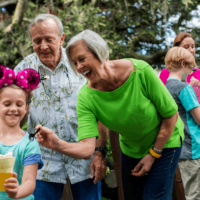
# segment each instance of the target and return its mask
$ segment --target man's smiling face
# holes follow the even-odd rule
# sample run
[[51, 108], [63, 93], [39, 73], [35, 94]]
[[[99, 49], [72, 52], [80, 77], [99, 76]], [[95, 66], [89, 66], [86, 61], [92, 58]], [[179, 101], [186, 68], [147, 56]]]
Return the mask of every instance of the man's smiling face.
[[51, 69], [56, 67], [61, 57], [61, 47], [64, 41], [64, 33], [61, 38], [58, 33], [58, 27], [57, 23], [53, 19], [49, 18], [45, 20], [40, 22], [35, 25], [32, 26], [30, 30], [32, 39], [33, 46], [33, 50], [35, 51], [39, 58], [45, 65]]

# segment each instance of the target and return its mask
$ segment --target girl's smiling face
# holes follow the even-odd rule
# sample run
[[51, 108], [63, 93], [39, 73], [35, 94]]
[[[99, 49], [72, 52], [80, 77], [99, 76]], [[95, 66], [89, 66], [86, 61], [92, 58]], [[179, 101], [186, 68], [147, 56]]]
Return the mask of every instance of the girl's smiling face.
[[26, 104], [26, 96], [25, 92], [21, 89], [17, 89], [9, 87], [5, 87], [0, 94], [0, 119], [2, 123], [8, 126], [12, 126], [12, 127], [17, 125], [18, 127], [20, 124], [20, 122], [23, 118], [27, 111]]

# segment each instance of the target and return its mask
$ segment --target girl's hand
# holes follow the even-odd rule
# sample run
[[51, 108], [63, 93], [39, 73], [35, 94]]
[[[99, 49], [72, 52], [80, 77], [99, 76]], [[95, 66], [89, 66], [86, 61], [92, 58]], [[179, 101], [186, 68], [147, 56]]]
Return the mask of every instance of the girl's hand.
[[17, 178], [17, 174], [15, 172], [11, 172], [11, 175], [12, 173], [13, 177], [5, 180], [6, 184], [3, 185], [6, 187], [6, 191], [10, 199], [11, 198], [15, 198], [17, 194], [19, 186], [19, 184]]

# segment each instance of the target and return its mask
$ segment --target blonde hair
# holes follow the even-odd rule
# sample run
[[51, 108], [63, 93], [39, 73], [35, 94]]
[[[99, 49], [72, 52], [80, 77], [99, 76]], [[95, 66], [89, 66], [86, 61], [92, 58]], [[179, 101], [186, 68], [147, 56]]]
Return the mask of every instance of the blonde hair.
[[1, 94], [2, 93], [4, 89], [8, 88], [19, 89], [23, 91], [25, 95], [26, 101], [26, 106], [28, 103], [28, 96], [25, 90], [18, 86], [14, 84], [10, 84], [12, 85], [9, 85], [5, 87], [0, 88], [0, 96]]
[[168, 50], [168, 51], [165, 58], [165, 62], [166, 68], [170, 71], [171, 71], [175, 70], [180, 69], [181, 65], [182, 61], [183, 62], [188, 65], [197, 67], [198, 68], [197, 64], [196, 64], [194, 56], [187, 50], [182, 47], [173, 47]]

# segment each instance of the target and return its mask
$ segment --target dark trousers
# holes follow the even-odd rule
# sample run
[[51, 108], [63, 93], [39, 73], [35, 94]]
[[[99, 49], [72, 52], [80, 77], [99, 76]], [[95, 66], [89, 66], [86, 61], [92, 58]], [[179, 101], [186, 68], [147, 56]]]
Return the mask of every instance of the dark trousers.
[[156, 159], [151, 169], [147, 175], [140, 177], [131, 176], [131, 172], [141, 159], [136, 159], [128, 156], [122, 153], [121, 165], [122, 167], [122, 178], [124, 193], [125, 200], [171, 200], [172, 196], [173, 180], [181, 151], [181, 147], [176, 148], [168, 148], [163, 150], [162, 157], [158, 159]]
[[[101, 181], [97, 182], [97, 184], [95, 184], [93, 183], [94, 179], [89, 179], [82, 181], [75, 184], [71, 184], [71, 189], [73, 197], [73, 200], [101, 200]], [[35, 200], [61, 200], [62, 195], [64, 186], [64, 184], [58, 183], [49, 182], [37, 180], [36, 183], [36, 187], [34, 193], [33, 193]]]

